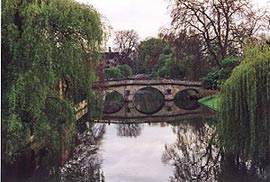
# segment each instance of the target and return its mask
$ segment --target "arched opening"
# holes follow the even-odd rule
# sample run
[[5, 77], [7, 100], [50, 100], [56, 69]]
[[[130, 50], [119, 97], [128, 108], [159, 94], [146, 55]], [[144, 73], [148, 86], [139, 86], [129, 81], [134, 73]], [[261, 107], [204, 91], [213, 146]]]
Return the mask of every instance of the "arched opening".
[[181, 91], [180, 91], [176, 94], [174, 98], [174, 102], [176, 106], [182, 109], [188, 110], [192, 110], [196, 109], [200, 106], [198, 102], [197, 101], [197, 97], [198, 93], [197, 90], [193, 89], [186, 89]]
[[123, 107], [124, 103], [124, 99], [122, 95], [118, 92], [113, 90], [109, 90], [105, 92], [107, 93], [106, 94], [105, 98], [103, 111], [105, 114], [109, 114], [117, 112]]
[[133, 98], [133, 104], [138, 111], [145, 114], [152, 114], [159, 111], [163, 106], [164, 104], [164, 96], [158, 89], [151, 87], [144, 87], [136, 92]]

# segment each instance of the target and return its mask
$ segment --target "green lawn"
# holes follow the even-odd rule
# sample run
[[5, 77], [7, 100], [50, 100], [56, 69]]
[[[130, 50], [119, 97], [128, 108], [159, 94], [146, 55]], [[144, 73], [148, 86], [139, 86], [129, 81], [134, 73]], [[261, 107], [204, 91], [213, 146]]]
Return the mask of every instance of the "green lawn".
[[199, 103], [200, 101], [200, 103], [205, 105], [215, 110], [218, 110], [219, 105], [220, 101], [220, 96], [218, 95], [209, 95], [211, 96], [204, 97], [198, 100]]

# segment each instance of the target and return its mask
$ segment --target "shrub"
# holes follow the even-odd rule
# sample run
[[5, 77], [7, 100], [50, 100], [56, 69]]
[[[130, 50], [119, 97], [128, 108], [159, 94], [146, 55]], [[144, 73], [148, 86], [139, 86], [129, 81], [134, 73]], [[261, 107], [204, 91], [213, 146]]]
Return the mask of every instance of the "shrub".
[[118, 66], [105, 69], [104, 71], [104, 75], [105, 79], [117, 79], [130, 77], [132, 75], [132, 71], [131, 67], [130, 67], [127, 65], [118, 65]]
[[225, 81], [225, 80], [229, 78], [234, 67], [235, 68], [239, 63], [239, 58], [237, 57], [226, 57], [221, 63], [222, 68], [219, 70], [214, 70], [210, 72], [204, 77], [201, 78], [202, 84], [202, 86], [206, 89], [213, 89], [215, 90], [219, 88]]

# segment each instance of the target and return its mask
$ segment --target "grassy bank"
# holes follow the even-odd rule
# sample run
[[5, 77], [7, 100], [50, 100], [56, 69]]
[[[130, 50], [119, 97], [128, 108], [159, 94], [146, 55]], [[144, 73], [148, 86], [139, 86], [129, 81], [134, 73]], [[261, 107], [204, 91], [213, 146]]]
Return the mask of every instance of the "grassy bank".
[[209, 95], [211, 96], [204, 97], [198, 100], [198, 102], [207, 106], [211, 108], [212, 109], [217, 111], [220, 103], [220, 96], [218, 95]]

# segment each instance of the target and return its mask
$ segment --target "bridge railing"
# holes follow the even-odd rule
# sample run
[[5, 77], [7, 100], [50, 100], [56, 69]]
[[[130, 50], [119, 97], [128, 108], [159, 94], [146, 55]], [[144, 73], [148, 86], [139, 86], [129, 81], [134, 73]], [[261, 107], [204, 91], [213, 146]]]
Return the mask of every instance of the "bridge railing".
[[116, 79], [100, 81], [94, 82], [93, 88], [95, 89], [100, 88], [109, 87], [113, 85], [132, 85], [141, 84], [146, 85], [157, 84], [164, 85], [168, 84], [177, 85], [194, 86], [198, 86], [200, 87], [202, 86], [202, 82], [184, 80], [170, 79], [158, 78], [152, 79], [154, 78], [144, 79], [139, 79], [131, 78], [129, 79]]

